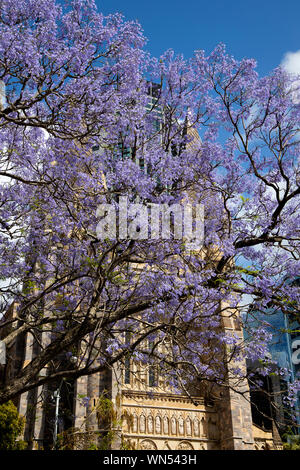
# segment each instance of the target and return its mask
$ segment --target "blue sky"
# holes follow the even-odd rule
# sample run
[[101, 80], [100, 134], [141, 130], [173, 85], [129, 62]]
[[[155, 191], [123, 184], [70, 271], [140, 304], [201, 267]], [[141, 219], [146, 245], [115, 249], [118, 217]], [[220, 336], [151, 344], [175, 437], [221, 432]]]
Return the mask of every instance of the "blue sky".
[[137, 19], [143, 27], [144, 33], [148, 40], [147, 48], [153, 55], [157, 56], [167, 49], [171, 48], [187, 57], [191, 56], [195, 49], [204, 49], [209, 53], [219, 41], [225, 43], [229, 52], [238, 59], [245, 57], [255, 58], [258, 63], [258, 72], [262, 75], [268, 74], [271, 70], [280, 64], [287, 53], [295, 53], [286, 56], [286, 62], [291, 70], [300, 71], [300, 0], [205, 0], [155, 0], [149, 1], [125, 0], [96, 0], [100, 10], [105, 14], [116, 12], [122, 12], [127, 19]]

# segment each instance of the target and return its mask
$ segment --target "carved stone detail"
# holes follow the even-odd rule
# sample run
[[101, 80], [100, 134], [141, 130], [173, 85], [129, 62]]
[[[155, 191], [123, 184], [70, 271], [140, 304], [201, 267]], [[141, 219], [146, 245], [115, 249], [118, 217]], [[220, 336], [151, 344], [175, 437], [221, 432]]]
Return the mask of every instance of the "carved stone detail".
[[192, 425], [190, 417], [188, 417], [186, 421], [186, 432], [187, 436], [191, 436], [192, 434]]
[[143, 450], [157, 450], [157, 446], [156, 445], [152, 440], [146, 439], [140, 443], [140, 449]]
[[160, 416], [157, 415], [155, 419], [155, 433], [157, 434], [161, 434], [162, 430], [162, 427], [161, 420]]
[[169, 444], [168, 440], [165, 440], [164, 443], [164, 450], [172, 450], [172, 449]]
[[133, 420], [132, 429], [135, 434], [138, 430], [138, 418], [136, 414], [133, 415]]
[[163, 433], [165, 434], [169, 434], [169, 420], [167, 416], [165, 415], [163, 419]]
[[179, 443], [177, 447], [178, 450], [194, 450], [194, 448], [192, 444], [190, 442], [186, 441], [183, 441]]
[[198, 418], [195, 418], [194, 421], [194, 434], [197, 438], [199, 436], [200, 432], [200, 423]]
[[140, 417], [140, 431], [141, 433], [145, 433], [146, 431], [146, 418], [144, 414], [143, 413]]
[[178, 421], [178, 425], [179, 435], [184, 435], [184, 420], [182, 416], [181, 415]]
[[173, 415], [171, 419], [171, 432], [173, 435], [177, 435], [177, 424], [175, 416]]
[[148, 432], [151, 434], [153, 433], [153, 416], [151, 415], [149, 415], [147, 419], [148, 428]]
[[207, 437], [207, 423], [204, 416], [202, 416], [201, 421], [201, 434], [203, 437]]

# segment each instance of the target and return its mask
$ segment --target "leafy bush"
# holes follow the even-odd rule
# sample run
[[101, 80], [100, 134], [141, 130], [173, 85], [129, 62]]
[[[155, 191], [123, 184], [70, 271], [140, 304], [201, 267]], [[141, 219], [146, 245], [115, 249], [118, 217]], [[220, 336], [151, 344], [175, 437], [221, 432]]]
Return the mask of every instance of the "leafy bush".
[[19, 415], [17, 409], [12, 402], [11, 400], [6, 403], [0, 405], [0, 450], [24, 450], [27, 445], [24, 441], [18, 439], [18, 438], [24, 429], [25, 423], [25, 418]]

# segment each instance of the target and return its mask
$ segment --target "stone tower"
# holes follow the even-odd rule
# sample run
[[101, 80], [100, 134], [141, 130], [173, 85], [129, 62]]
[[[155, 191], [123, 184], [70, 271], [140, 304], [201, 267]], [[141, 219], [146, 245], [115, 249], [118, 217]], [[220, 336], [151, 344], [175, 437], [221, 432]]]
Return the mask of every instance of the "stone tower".
[[[109, 423], [114, 435], [108, 445], [115, 450], [123, 448], [153, 450], [246, 450], [274, 446], [272, 434], [253, 426], [248, 386], [246, 382], [239, 384], [240, 390], [228, 378], [228, 387], [210, 397], [200, 393], [191, 397], [174, 393], [160, 375], [149, 367], [130, 361], [100, 373], [81, 377], [74, 381], [67, 380], [39, 387], [23, 394], [14, 401], [19, 412], [26, 417], [26, 425], [23, 438], [29, 443], [29, 449], [52, 448], [55, 425], [59, 434], [67, 430], [72, 438], [71, 446], [75, 449], [89, 448], [91, 444], [98, 445], [108, 429], [103, 425], [103, 417], [99, 412], [99, 403], [103, 398], [110, 401], [113, 412], [109, 417]], [[7, 352], [8, 363], [1, 375], [4, 382], [6, 376], [12, 376], [29, 363], [40, 352], [40, 345], [47, 342], [47, 336], [39, 338], [39, 344], [31, 333], [19, 336]], [[237, 333], [242, 340], [243, 334], [237, 317], [224, 313], [223, 318], [223, 327], [228, 334]], [[0, 107], [4, 106], [5, 94], [4, 83], [0, 82]], [[17, 313], [13, 304], [5, 316], [7, 320], [12, 319]], [[55, 391], [60, 391], [60, 401], [58, 405], [58, 413], [55, 413]], [[245, 369], [246, 364], [238, 364]], [[45, 369], [42, 374], [48, 374]]]
[[[230, 385], [212, 397], [198, 395], [191, 397], [174, 393], [166, 384], [164, 378], [150, 368], [131, 361], [122, 365], [118, 363], [113, 369], [92, 375], [81, 377], [74, 381], [41, 386], [21, 395], [15, 402], [19, 412], [27, 418], [24, 437], [31, 449], [53, 448], [54, 404], [53, 392], [60, 387], [61, 402], [58, 411], [58, 434], [69, 429], [73, 449], [86, 449], [93, 445], [98, 445], [104, 434], [98, 405], [104, 397], [111, 402], [115, 417], [109, 422], [114, 435], [108, 446], [113, 449], [182, 450], [246, 450], [278, 447], [278, 435], [274, 444], [273, 434], [253, 425], [248, 386], [246, 382], [238, 384], [242, 393], [238, 393], [236, 383], [232, 389]], [[8, 364], [4, 374], [13, 375], [38, 353], [39, 347], [31, 335], [27, 334], [8, 349]], [[224, 328], [230, 335], [233, 331], [242, 337], [242, 331], [233, 315], [223, 317]], [[16, 313], [13, 305], [7, 313], [7, 319], [12, 318]], [[68, 407], [69, 415], [65, 414]]]

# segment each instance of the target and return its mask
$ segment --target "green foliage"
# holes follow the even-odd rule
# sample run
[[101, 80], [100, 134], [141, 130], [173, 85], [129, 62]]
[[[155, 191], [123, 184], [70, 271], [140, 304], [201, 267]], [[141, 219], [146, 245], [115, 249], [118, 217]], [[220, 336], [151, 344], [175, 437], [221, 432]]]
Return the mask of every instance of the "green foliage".
[[250, 276], [257, 276], [259, 274], [259, 270], [256, 270], [251, 266], [245, 268], [240, 266], [236, 266], [235, 268], [238, 272], [243, 273]]
[[97, 401], [96, 406], [98, 421], [102, 421], [102, 423], [105, 422], [105, 424], [110, 425], [116, 418], [116, 414], [113, 405], [112, 401], [106, 396], [106, 391], [104, 391], [104, 392], [99, 398]]
[[[57, 436], [56, 449], [59, 450], [72, 450], [76, 449], [76, 438], [79, 434], [80, 436], [80, 430], [77, 428], [73, 428], [73, 427], [64, 431]], [[86, 436], [83, 437], [86, 439]]]
[[300, 450], [300, 435], [294, 434], [290, 430], [287, 432], [282, 436], [284, 440], [288, 441], [286, 442], [284, 442], [283, 446], [284, 450]]
[[246, 198], [242, 195], [240, 195], [240, 197], [242, 201], [243, 205], [244, 204], [248, 201], [249, 201], [249, 198]]
[[286, 450], [300, 450], [300, 441], [297, 445], [297, 443], [284, 443], [283, 445], [283, 449]]
[[121, 440], [121, 445], [120, 450], [136, 450], [135, 443], [130, 440], [131, 439], [125, 439], [122, 435]]
[[115, 438], [117, 433], [116, 429], [119, 427], [120, 423], [117, 418], [117, 414], [114, 408], [112, 401], [107, 397], [107, 393], [108, 392], [104, 391], [97, 401], [96, 408], [98, 423], [100, 429], [102, 429], [102, 435], [99, 443], [98, 450], [109, 450]]
[[0, 405], [0, 450], [24, 450], [27, 444], [23, 440], [16, 440], [20, 435], [24, 429], [25, 423], [25, 418], [19, 415], [17, 409], [11, 401]]
[[[85, 422], [83, 426], [85, 430], [77, 428], [71, 428], [58, 435], [57, 442], [57, 446], [58, 450], [73, 450], [77, 449], [94, 450], [107, 450], [111, 449], [112, 443], [117, 436], [118, 430], [121, 424], [121, 421], [117, 419], [117, 414], [111, 400], [107, 395], [107, 391], [104, 390], [103, 394], [97, 399], [95, 404], [89, 412], [91, 414], [96, 412], [99, 430], [95, 431], [86, 430]], [[78, 398], [84, 399], [86, 396], [78, 393]]]
[[95, 446], [95, 450], [109, 450], [111, 447], [113, 441], [116, 436], [116, 431], [112, 430], [109, 431], [108, 431], [103, 435], [102, 435], [99, 443], [98, 446]]

